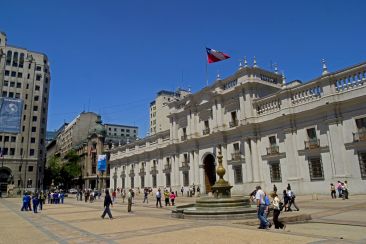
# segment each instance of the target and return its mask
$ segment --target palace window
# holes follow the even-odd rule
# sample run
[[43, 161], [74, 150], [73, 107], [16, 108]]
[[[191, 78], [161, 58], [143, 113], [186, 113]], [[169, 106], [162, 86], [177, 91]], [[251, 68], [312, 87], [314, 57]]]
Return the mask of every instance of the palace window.
[[166, 173], [166, 187], [170, 187], [171, 185], [171, 177], [170, 173]]
[[131, 177], [131, 188], [134, 188], [134, 177]]
[[189, 171], [184, 171], [182, 172], [183, 174], [183, 186], [189, 186]]
[[310, 179], [311, 181], [324, 180], [324, 175], [322, 161], [320, 157], [311, 157], [313, 158], [309, 158], [309, 167]]
[[141, 176], [141, 188], [144, 188], [145, 186], [145, 176]]
[[276, 160], [278, 161], [270, 161], [269, 164], [270, 170], [270, 174], [271, 182], [282, 182], [281, 172], [280, 161]]
[[243, 183], [242, 165], [233, 165], [234, 177], [234, 182], [235, 184], [239, 184]]
[[366, 180], [366, 152], [362, 152], [358, 154], [359, 158], [360, 170], [361, 174], [361, 178], [364, 180]]
[[152, 182], [153, 188], [156, 188], [157, 186], [157, 176], [156, 175], [152, 175]]
[[122, 189], [125, 189], [125, 179], [126, 178], [122, 177]]

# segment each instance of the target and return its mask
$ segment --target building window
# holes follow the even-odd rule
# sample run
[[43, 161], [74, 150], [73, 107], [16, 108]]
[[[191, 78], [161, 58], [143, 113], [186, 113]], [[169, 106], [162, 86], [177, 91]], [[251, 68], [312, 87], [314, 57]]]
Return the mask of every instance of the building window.
[[144, 188], [145, 186], [145, 176], [141, 176], [141, 188]]
[[28, 166], [28, 172], [33, 172], [33, 166]]
[[310, 140], [312, 141], [317, 139], [316, 131], [315, 128], [309, 128], [308, 130], [307, 128], [307, 133], [309, 140]]
[[27, 181], [27, 188], [31, 188], [32, 186], [32, 181], [33, 180], [29, 179]]
[[364, 180], [366, 180], [366, 152], [363, 152], [359, 153], [359, 162], [360, 166], [361, 178]]
[[16, 137], [15, 136], [11, 136], [11, 142], [16, 142]]
[[34, 106], [33, 109], [33, 111], [38, 111], [38, 106]]
[[41, 66], [36, 66], [36, 71], [41, 71], [42, 70]]
[[15, 155], [15, 148], [10, 148], [10, 153], [8, 154], [12, 156]]
[[134, 188], [134, 177], [131, 177], [131, 188]]
[[9, 138], [11, 138], [9, 136], [5, 136], [4, 138], [4, 142], [9, 142]]
[[35, 88], [36, 91], [39, 91], [40, 90], [40, 86], [38, 85], [36, 85]]
[[122, 189], [125, 189], [125, 179], [126, 178], [122, 177]]
[[16, 72], [14, 71], [11, 72], [11, 77], [16, 77]]
[[19, 82], [16, 83], [16, 88], [21, 88], [21, 83]]
[[5, 70], [5, 76], [9, 76], [10, 72], [9, 70]]
[[15, 82], [11, 81], [10, 83], [10, 87], [15, 87]]
[[33, 150], [35, 149], [30, 149], [29, 155], [32, 156], [34, 156], [35, 151]]
[[36, 75], [36, 80], [39, 81], [41, 80], [42, 76], [39, 74]]
[[22, 78], [22, 73], [20, 72], [19, 71], [17, 77], [20, 78]]
[[33, 137], [32, 136], [30, 142], [33, 143], [35, 143], [35, 138]]
[[243, 183], [243, 181], [242, 166], [240, 165], [233, 165], [234, 177], [234, 182], [235, 184], [239, 184]]
[[34, 99], [34, 101], [39, 101], [39, 96], [35, 96]]
[[9, 81], [5, 80], [4, 81], [4, 86], [9, 86]]
[[167, 173], [166, 176], [166, 187], [170, 187], [171, 185], [171, 177], [170, 173]]
[[311, 181], [324, 180], [324, 176], [322, 162], [320, 157], [312, 157], [314, 158], [309, 158], [309, 167], [310, 179]]
[[35, 122], [37, 121], [37, 116], [32, 116], [32, 121]]
[[31, 131], [34, 132], [36, 132], [36, 127], [32, 127]]
[[184, 171], [182, 172], [183, 174], [183, 186], [187, 187], [188, 185], [189, 187], [189, 171]]
[[156, 175], [152, 175], [152, 184], [153, 188], [156, 188], [157, 186], [157, 176]]
[[281, 171], [280, 162], [278, 161], [270, 161], [269, 164], [270, 170], [270, 174], [271, 182], [282, 182]]
[[20, 173], [22, 170], [22, 165], [19, 165], [18, 170]]

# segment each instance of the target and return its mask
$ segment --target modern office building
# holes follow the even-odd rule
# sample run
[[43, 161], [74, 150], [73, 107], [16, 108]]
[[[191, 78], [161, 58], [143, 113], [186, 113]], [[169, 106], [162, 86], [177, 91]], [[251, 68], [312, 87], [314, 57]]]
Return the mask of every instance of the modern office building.
[[11, 45], [8, 44], [6, 33], [0, 32], [0, 87], [1, 97], [5, 98], [20, 99], [23, 105], [21, 113], [21, 118], [20, 131], [12, 133], [0, 132], [0, 146], [3, 157], [1, 158], [0, 177], [1, 190], [6, 191], [9, 186], [14, 187], [14, 192], [26, 188], [30, 190], [37, 188], [42, 188], [43, 180], [43, 173], [46, 155], [45, 144], [50, 84], [51, 79], [48, 59], [46, 55], [42, 53], [28, 50], [24, 48]]
[[168, 120], [169, 109], [168, 104], [174, 101], [178, 101], [192, 93], [188, 90], [179, 89], [175, 92], [163, 90], [158, 92], [155, 100], [150, 103], [150, 127], [149, 134], [152, 135], [169, 129], [169, 118]]
[[226, 170], [225, 178], [233, 185], [232, 194], [249, 194], [257, 185], [261, 185], [263, 189], [271, 191], [274, 183], [279, 190], [285, 189], [288, 183], [297, 194], [307, 194], [316, 193], [329, 194], [329, 184], [348, 180], [348, 187], [353, 194], [361, 193], [366, 194], [366, 63], [362, 63], [333, 72], [328, 72], [325, 62], [320, 76], [305, 83], [298, 81], [287, 83], [281, 75], [256, 67], [242, 67], [232, 75], [224, 79], [219, 79], [212, 85], [182, 99], [167, 104], [169, 111], [167, 117], [169, 128], [133, 143], [112, 149], [111, 154], [111, 186], [124, 188], [145, 187], [170, 187], [178, 192], [181, 187], [200, 186], [203, 193], [210, 193], [212, 186], [218, 178], [215, 172], [218, 152], [223, 155], [223, 165]]
[[123, 145], [127, 143], [131, 142], [137, 139], [138, 135], [138, 127], [134, 126], [123, 125], [113, 124], [104, 124], [105, 129], [106, 131], [106, 135], [105, 142], [108, 144], [119, 145]]

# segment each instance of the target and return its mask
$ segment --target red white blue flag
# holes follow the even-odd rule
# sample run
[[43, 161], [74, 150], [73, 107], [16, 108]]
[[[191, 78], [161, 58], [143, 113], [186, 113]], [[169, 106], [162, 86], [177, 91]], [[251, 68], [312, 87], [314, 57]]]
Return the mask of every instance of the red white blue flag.
[[208, 63], [212, 63], [224, 60], [230, 58], [230, 56], [224, 53], [213, 49], [207, 48], [206, 47]]

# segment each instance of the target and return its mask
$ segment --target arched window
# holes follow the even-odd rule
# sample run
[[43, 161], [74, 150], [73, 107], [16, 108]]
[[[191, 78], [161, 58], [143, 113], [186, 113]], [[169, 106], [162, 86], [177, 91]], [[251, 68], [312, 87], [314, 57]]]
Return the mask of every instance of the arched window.
[[18, 65], [18, 52], [14, 52], [13, 57], [13, 65], [11, 66], [17, 67]]
[[12, 51], [8, 50], [10, 51], [7, 52], [6, 65], [10, 65], [11, 63], [12, 55]]

